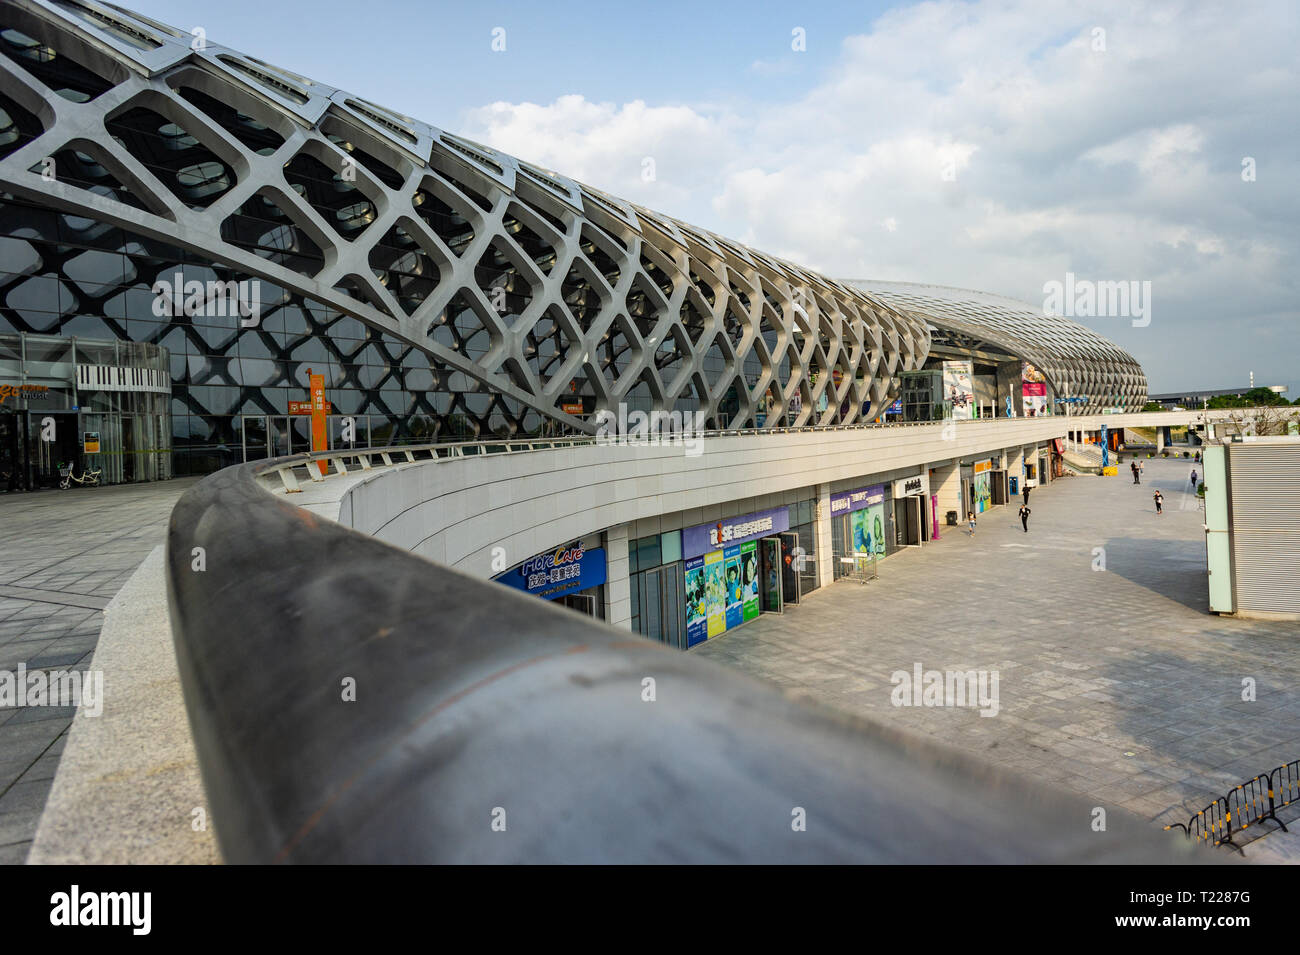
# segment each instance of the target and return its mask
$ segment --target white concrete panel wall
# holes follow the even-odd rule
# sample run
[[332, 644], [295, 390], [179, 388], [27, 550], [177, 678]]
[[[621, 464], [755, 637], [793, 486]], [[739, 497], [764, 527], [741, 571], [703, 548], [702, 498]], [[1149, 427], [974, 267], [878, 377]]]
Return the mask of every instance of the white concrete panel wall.
[[623, 629], [631, 629], [629, 573], [629, 541], [628, 524], [609, 529], [606, 533], [607, 582], [605, 590], [605, 619], [610, 625]]
[[[481, 578], [492, 576], [494, 548], [503, 548], [507, 566], [559, 544], [612, 528], [622, 530], [622, 563], [610, 572], [611, 623], [630, 618], [626, 579], [626, 540], [782, 505], [864, 484], [864, 479], [889, 480], [941, 463], [934, 483], [941, 511], [961, 509], [957, 460], [991, 456], [1010, 448], [1010, 461], [1072, 427], [1097, 429], [1102, 421], [1120, 426], [1120, 416], [1061, 417], [970, 420], [959, 423], [787, 433], [749, 432], [697, 440], [694, 445], [594, 445], [442, 459], [329, 478], [319, 489], [337, 502], [319, 510], [358, 530]], [[1122, 415], [1125, 426], [1168, 423], [1169, 414]], [[825, 544], [817, 560], [830, 560], [829, 507], [825, 521], [817, 519]], [[820, 565], [823, 581], [833, 576]]]

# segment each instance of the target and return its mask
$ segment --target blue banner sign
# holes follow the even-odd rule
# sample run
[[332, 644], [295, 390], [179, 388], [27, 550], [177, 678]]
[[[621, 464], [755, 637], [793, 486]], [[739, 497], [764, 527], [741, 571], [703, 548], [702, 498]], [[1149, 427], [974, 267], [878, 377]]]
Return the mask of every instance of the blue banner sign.
[[884, 502], [884, 484], [879, 484], [869, 487], [832, 494], [830, 498], [831, 517], [870, 507]]
[[584, 549], [579, 545], [559, 549], [530, 558], [517, 567], [492, 579], [498, 582], [549, 600], [604, 584], [607, 576], [606, 554], [603, 548]]
[[682, 558], [694, 557], [719, 550], [731, 545], [774, 535], [789, 529], [788, 508], [782, 507], [687, 528], [682, 533]]

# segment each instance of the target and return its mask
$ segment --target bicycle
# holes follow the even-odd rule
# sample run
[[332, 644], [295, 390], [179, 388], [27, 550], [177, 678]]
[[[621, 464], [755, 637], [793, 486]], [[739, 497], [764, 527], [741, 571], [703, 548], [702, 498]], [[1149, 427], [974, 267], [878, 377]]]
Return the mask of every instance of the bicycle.
[[72, 465], [61, 465], [59, 469], [60, 480], [59, 485], [60, 489], [69, 489], [73, 482], [81, 486], [99, 486], [102, 473], [102, 469], [86, 470], [79, 476], [73, 473]]

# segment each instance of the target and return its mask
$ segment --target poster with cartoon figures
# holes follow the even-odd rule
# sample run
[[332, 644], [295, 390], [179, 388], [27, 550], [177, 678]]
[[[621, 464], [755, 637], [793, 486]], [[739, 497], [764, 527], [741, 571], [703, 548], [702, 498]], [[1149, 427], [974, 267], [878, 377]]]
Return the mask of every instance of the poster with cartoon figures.
[[687, 647], [693, 646], [707, 639], [707, 618], [708, 614], [704, 566], [705, 560], [704, 555], [685, 560], [684, 576], [685, 611], [687, 624]]
[[736, 545], [724, 549], [724, 559], [726, 590], [726, 609], [725, 614], [727, 629], [738, 626], [743, 622], [743, 592], [740, 546]]
[[758, 542], [752, 541], [742, 545], [740, 549], [742, 573], [742, 597], [743, 621], [749, 621], [754, 619], [760, 614], [759, 589]]
[[726, 612], [727, 601], [723, 551], [715, 551], [704, 556], [707, 620], [707, 637], [714, 637], [727, 629]]

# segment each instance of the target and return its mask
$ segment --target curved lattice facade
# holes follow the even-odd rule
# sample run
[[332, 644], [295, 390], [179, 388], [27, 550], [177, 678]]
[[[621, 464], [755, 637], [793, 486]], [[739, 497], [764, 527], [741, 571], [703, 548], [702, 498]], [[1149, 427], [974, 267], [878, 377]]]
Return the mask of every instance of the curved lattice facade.
[[935, 343], [950, 343], [957, 349], [991, 346], [1029, 362], [1043, 372], [1056, 394], [1084, 399], [1075, 406], [1078, 413], [1097, 412], [1114, 407], [1137, 412], [1147, 401], [1147, 381], [1141, 366], [1131, 355], [1090, 329], [1063, 317], [1047, 315], [1026, 303], [990, 293], [939, 286], [890, 282], [857, 281], [850, 283], [879, 300], [929, 323]]
[[[896, 374], [921, 366], [930, 344], [926, 324], [862, 292], [344, 93], [118, 8], [90, 2], [23, 0], [0, 7], [0, 330], [145, 340], [170, 349], [177, 449], [238, 447], [243, 416], [285, 414], [289, 400], [305, 398], [307, 368], [324, 373], [336, 413], [377, 415], [389, 441], [589, 430], [601, 408], [697, 412], [711, 428], [850, 424], [875, 415], [896, 389]], [[249, 325], [203, 299], [158, 310], [156, 287], [256, 281], [257, 319]]]

